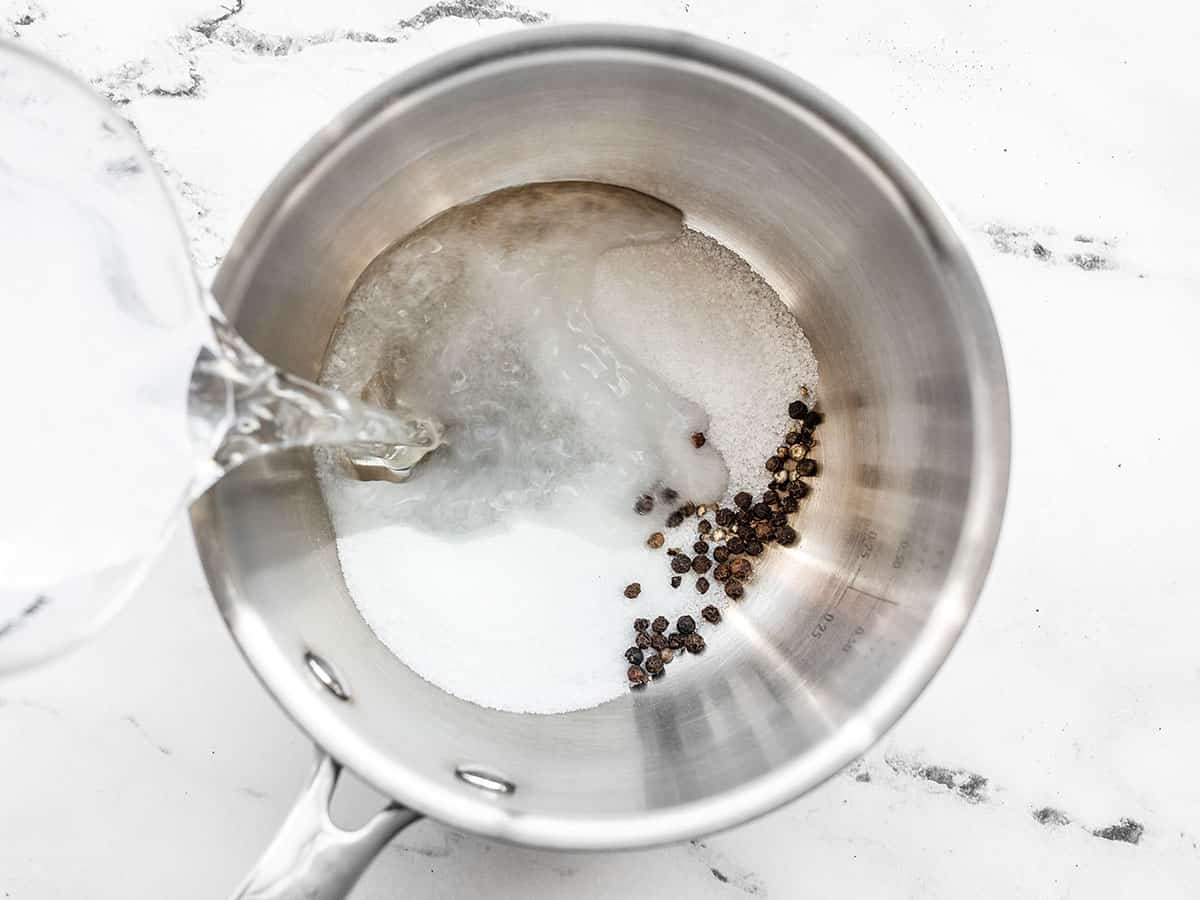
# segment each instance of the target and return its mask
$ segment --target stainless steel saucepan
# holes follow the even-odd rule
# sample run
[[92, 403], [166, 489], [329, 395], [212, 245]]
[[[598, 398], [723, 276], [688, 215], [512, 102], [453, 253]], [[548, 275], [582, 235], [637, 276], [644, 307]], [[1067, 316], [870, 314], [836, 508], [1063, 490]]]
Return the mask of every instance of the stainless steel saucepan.
[[[775, 554], [748, 600], [728, 616], [702, 665], [673, 667], [666, 682], [588, 710], [550, 716], [508, 714], [471, 705], [427, 683], [389, 653], [359, 616], [341, 577], [333, 533], [307, 454], [250, 463], [215, 486], [193, 509], [193, 526], [209, 580], [234, 638], [267, 688], [321, 750], [315, 778], [239, 897], [342, 897], [389, 837], [421, 814], [496, 839], [549, 848], [606, 850], [675, 841], [743, 822], [810, 790], [864, 751], [908, 708], [948, 654], [976, 601], [998, 536], [1009, 467], [1009, 408], [1000, 344], [981, 284], [953, 227], [901, 161], [853, 116], [804, 81], [744, 54], [675, 32], [571, 26], [521, 32], [452, 52], [391, 80], [333, 121], [297, 155], [259, 200], [220, 270], [214, 291], [240, 332], [270, 359], [295, 373], [314, 378], [351, 287], [373, 258], [393, 241], [446, 208], [505, 186], [560, 179], [592, 180], [636, 188], [683, 209], [689, 224], [724, 241], [763, 274], [800, 319], [821, 365], [823, 475], [802, 513], [800, 545]], [[361, 832], [344, 832], [330, 824], [326, 804], [341, 764], [396, 801]]]

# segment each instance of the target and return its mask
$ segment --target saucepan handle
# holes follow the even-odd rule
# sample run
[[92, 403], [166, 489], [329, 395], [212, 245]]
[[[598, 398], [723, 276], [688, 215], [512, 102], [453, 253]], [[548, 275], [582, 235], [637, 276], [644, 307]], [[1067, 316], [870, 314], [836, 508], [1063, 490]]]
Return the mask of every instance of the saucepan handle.
[[340, 900], [347, 897], [360, 877], [380, 850], [401, 830], [420, 818], [420, 814], [396, 804], [389, 805], [358, 830], [348, 831], [335, 826], [330, 815], [330, 802], [341, 771], [340, 764], [319, 749], [314, 772], [273, 841], [234, 895], [234, 900]]

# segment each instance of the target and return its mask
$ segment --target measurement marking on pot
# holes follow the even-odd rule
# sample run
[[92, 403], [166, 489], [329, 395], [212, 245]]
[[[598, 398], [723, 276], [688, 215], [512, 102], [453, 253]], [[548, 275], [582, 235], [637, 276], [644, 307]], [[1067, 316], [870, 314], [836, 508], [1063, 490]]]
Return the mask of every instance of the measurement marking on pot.
[[[858, 573], [857, 569], [850, 581], [841, 588], [836, 598], [821, 615], [808, 635], [812, 640], [819, 640], [830, 632], [837, 621], [845, 616], [839, 609], [850, 591], [871, 602], [870, 607], [840, 645], [841, 652], [848, 653], [867, 632], [871, 618], [877, 613], [881, 605], [899, 606], [897, 601], [865, 591], [855, 586], [853, 582]], [[853, 611], [859, 609], [859, 604], [851, 604], [851, 621], [853, 621]]]
[[811, 638], [820, 639], [824, 635], [830, 625], [834, 622], [836, 618], [833, 612], [827, 612], [822, 615], [820, 620], [810, 633]]
[[856, 588], [850, 588], [863, 596], [873, 601], [858, 625], [852, 631], [850, 635], [842, 645], [841, 649], [843, 653], [851, 652], [860, 639], [866, 634], [870, 621], [878, 612], [882, 604], [898, 605], [895, 602], [861, 591]]
[[862, 535], [862, 548], [859, 553], [859, 558], [862, 560], [868, 560], [873, 554], [879, 534], [873, 529], [866, 529]]
[[852, 590], [864, 597], [879, 603], [887, 604], [893, 606], [899, 606], [898, 602], [892, 599], [872, 593], [872, 592], [864, 590], [851, 583], [847, 585], [847, 590]]
[[[864, 621], [872, 615], [879, 604], [900, 605], [895, 601], [863, 590], [855, 585], [855, 581], [861, 573], [863, 560], [868, 559], [875, 550], [878, 534], [871, 528], [863, 533], [865, 547], [858, 553], [859, 558], [849, 579], [839, 590], [836, 598], [827, 608], [810, 632], [810, 638], [821, 639], [838, 619], [838, 610], [847, 594], [851, 591], [874, 602], [864, 619]], [[855, 630], [856, 637], [865, 633], [865, 628], [860, 625]], [[842, 646], [843, 651], [847, 650], [850, 644]]]
[[849, 588], [848, 582], [841, 587], [836, 598], [826, 609], [810, 633], [810, 637], [814, 639], [820, 639], [837, 619], [836, 613]]
[[865, 634], [866, 630], [864, 626], [860, 625], [855, 627], [849, 639], [843, 644], [842, 649], [843, 652], [850, 652], [859, 638]]

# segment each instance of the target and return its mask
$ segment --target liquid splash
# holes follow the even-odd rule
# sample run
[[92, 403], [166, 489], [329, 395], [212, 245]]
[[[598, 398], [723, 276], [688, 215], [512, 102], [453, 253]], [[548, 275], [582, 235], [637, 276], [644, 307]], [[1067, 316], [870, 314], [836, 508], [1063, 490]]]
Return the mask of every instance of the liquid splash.
[[189, 414], [200, 462], [192, 496], [198, 496], [222, 476], [247, 461], [269, 454], [299, 447], [341, 446], [360, 469], [360, 477], [400, 482], [408, 479], [417, 463], [443, 443], [443, 427], [435, 420], [422, 416], [392, 396], [389, 408], [375, 406], [278, 369], [248, 345], [217, 311], [215, 301], [208, 300], [215, 343], [202, 348], [193, 371], [189, 394]]

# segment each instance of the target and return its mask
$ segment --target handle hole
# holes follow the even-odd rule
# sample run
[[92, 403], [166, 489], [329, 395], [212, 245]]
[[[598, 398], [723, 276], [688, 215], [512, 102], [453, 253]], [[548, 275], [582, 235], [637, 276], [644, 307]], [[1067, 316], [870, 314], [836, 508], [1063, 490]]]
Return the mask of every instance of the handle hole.
[[353, 771], [343, 768], [336, 788], [329, 804], [329, 815], [331, 820], [337, 827], [350, 831], [359, 829], [374, 817], [380, 810], [389, 804], [390, 799], [357, 777]]

